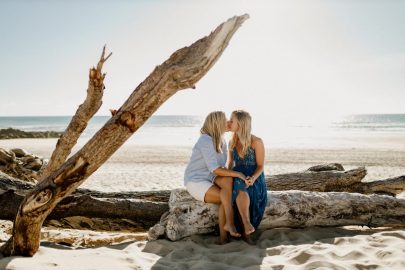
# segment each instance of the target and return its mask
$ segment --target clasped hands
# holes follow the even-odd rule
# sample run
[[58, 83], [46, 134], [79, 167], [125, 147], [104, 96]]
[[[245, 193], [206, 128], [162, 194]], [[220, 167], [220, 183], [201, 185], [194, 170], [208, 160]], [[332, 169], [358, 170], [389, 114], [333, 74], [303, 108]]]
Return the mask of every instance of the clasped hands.
[[244, 176], [243, 174], [243, 177], [239, 177], [246, 183], [246, 188], [247, 188], [253, 185], [256, 179], [252, 176]]

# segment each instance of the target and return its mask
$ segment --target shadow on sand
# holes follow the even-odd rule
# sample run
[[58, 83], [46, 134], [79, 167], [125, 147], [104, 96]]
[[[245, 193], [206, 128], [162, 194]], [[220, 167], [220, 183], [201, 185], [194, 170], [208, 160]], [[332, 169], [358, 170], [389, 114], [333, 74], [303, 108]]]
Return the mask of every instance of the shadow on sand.
[[[160, 240], [148, 242], [142, 252], [153, 253], [161, 257], [153, 266], [152, 269], [261, 269], [265, 265], [272, 269], [283, 269], [284, 265], [280, 264], [280, 259], [269, 259], [274, 262], [270, 264], [263, 262], [264, 258], [268, 257], [281, 255], [285, 258], [289, 254], [285, 254], [289, 247], [295, 249], [306, 246], [302, 251], [296, 252], [291, 252], [291, 257], [288, 258], [289, 262], [294, 265], [304, 264], [309, 260], [312, 255], [307, 253], [306, 249], [310, 248], [313, 251], [325, 244], [335, 245], [342, 241], [351, 241], [350, 238], [357, 235], [370, 235], [379, 231], [377, 230], [367, 230], [339, 228], [331, 228], [314, 227], [301, 229], [282, 228], [263, 231], [259, 230], [252, 235], [255, 245], [250, 245], [242, 240], [232, 239], [229, 244], [221, 245], [216, 245], [217, 237], [210, 235], [195, 235], [187, 238], [181, 241], [173, 242], [166, 240]], [[334, 269], [344, 269], [338, 265], [331, 262], [326, 262], [325, 266]]]

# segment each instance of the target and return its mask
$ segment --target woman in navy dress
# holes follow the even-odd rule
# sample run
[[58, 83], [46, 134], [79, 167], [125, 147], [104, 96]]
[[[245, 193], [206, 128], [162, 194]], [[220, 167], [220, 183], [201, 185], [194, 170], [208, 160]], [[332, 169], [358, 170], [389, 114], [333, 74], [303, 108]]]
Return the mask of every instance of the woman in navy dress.
[[243, 235], [245, 240], [250, 241], [250, 234], [254, 232], [257, 228], [262, 220], [265, 208], [267, 204], [267, 189], [264, 174], [264, 160], [265, 154], [263, 141], [258, 137], [251, 134], [251, 117], [248, 112], [241, 110], [233, 111], [228, 125], [230, 129], [234, 133], [230, 142], [229, 153], [229, 161], [228, 163], [229, 169], [243, 173], [247, 178], [244, 180], [235, 176], [233, 183], [232, 200], [235, 211], [235, 221], [236, 229]]

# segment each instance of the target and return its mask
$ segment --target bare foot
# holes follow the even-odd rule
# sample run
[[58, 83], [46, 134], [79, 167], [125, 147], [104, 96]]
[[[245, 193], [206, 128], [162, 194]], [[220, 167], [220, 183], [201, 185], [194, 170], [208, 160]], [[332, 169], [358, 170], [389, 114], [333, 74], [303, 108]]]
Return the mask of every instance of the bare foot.
[[224, 227], [224, 230], [230, 233], [231, 236], [236, 237], [241, 237], [241, 236], [236, 230], [235, 226], [230, 226], [226, 224]]
[[245, 230], [245, 234], [248, 235], [249, 235], [255, 231], [255, 228], [249, 223], [245, 225], [244, 226]]

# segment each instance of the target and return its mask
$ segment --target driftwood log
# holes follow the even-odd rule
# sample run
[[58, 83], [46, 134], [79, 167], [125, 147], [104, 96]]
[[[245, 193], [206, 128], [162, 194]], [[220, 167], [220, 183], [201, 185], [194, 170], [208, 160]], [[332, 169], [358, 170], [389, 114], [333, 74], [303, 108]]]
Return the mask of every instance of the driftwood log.
[[[83, 216], [91, 218], [99, 218], [112, 219], [116, 218], [127, 219], [135, 221], [144, 228], [149, 228], [158, 222], [163, 213], [168, 212], [168, 201], [170, 194], [169, 190], [139, 192], [113, 192], [109, 193], [96, 191], [85, 189], [77, 189], [74, 193], [66, 197], [56, 206], [47, 219], [60, 219], [65, 217], [78, 216]], [[0, 219], [13, 220], [18, 210], [19, 206], [28, 192], [36, 186], [34, 184], [16, 179], [8, 176], [0, 172]]]
[[[83, 216], [91, 218], [120, 218], [134, 220], [144, 228], [148, 228], [158, 222], [163, 214], [169, 209], [168, 203], [170, 196], [171, 190], [127, 192], [103, 192], [80, 188], [61, 201], [49, 215], [48, 219], [58, 219], [71, 216]], [[405, 176], [370, 182], [360, 182], [366, 174], [365, 168], [358, 168], [344, 172], [343, 166], [339, 164], [328, 164], [326, 165], [319, 165], [309, 168], [306, 172], [275, 175], [266, 177], [267, 183], [271, 190], [296, 190], [300, 189], [305, 191], [347, 191], [367, 194], [372, 193], [382, 193], [394, 195], [405, 190]], [[13, 220], [24, 197], [35, 185], [14, 178], [0, 172], [0, 219]], [[330, 168], [335, 168], [333, 172]]]
[[[179, 90], [190, 88], [195, 88], [195, 84], [209, 71], [223, 53], [233, 35], [246, 19], [248, 19], [248, 15], [233, 17], [219, 26], [208, 36], [197, 41], [190, 46], [182, 48], [174, 53], [162, 64], [156, 67], [153, 71], [132, 93], [120, 109], [113, 111], [113, 116], [81, 149], [55, 170], [37, 184], [24, 198], [15, 217], [12, 237], [0, 248], [0, 252], [5, 256], [16, 255], [33, 256], [39, 248], [41, 227], [46, 218], [60, 201], [72, 193], [117, 150], [131, 137], [162, 104]], [[89, 77], [89, 85], [100, 86], [100, 89], [104, 89], [103, 81], [105, 77], [101, 69], [102, 65], [108, 58], [104, 58], [105, 50], [103, 50], [102, 56], [99, 62], [100, 68], [90, 70]], [[67, 143], [69, 151], [70, 143]]]
[[274, 191], [293, 190], [328, 192], [336, 191], [341, 192], [347, 192], [369, 194], [383, 194], [393, 196], [397, 195], [405, 191], [405, 176], [401, 176], [382, 180], [375, 180], [367, 182], [362, 182], [362, 179], [367, 175], [367, 170], [363, 167], [361, 167], [345, 171], [342, 165], [337, 163], [327, 164], [314, 166], [303, 172], [282, 174], [266, 176], [266, 182], [269, 190]]
[[[91, 218], [95, 218], [114, 219], [118, 218], [132, 220], [136, 222], [140, 228], [148, 228], [154, 225], [168, 209], [168, 203], [164, 202], [152, 201], [144, 199], [136, 199], [120, 198], [121, 194], [117, 193], [115, 198], [100, 198], [87, 195], [71, 195], [63, 199], [53, 210], [46, 219], [61, 219], [66, 217], [81, 216]], [[16, 193], [12, 190], [0, 194], [0, 219], [13, 220], [24, 197], [24, 196]], [[137, 197], [135, 193], [133, 197]]]
[[[383, 195], [365, 195], [356, 193], [338, 192], [319, 192], [297, 191], [268, 191], [268, 202], [263, 219], [260, 225], [259, 229], [268, 229], [280, 227], [289, 227], [296, 228], [310, 226], [330, 226], [363, 225], [371, 227], [382, 226], [405, 226], [405, 200]], [[164, 236], [173, 241], [195, 234], [201, 234], [213, 232], [218, 223], [218, 206], [194, 200], [185, 189], [177, 189], [172, 191], [169, 203], [170, 211], [163, 216], [161, 221], [149, 230], [149, 239], [153, 240], [159, 237]]]

